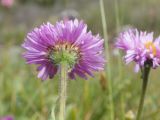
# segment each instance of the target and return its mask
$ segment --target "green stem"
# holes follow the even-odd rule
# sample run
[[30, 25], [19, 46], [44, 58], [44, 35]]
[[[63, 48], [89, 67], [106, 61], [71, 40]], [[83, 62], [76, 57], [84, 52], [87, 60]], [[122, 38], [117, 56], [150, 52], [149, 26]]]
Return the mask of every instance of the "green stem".
[[67, 74], [68, 72], [67, 71], [68, 67], [66, 62], [61, 62], [60, 67], [60, 86], [59, 101], [59, 105], [60, 103], [59, 110], [59, 120], [65, 120], [65, 114], [66, 104], [67, 90]]
[[110, 60], [109, 49], [109, 45], [108, 36], [106, 19], [104, 7], [104, 2], [103, 0], [99, 0], [100, 4], [100, 9], [102, 22], [103, 32], [105, 43], [105, 56], [107, 60], [107, 66], [105, 66], [106, 71], [107, 69], [108, 81], [108, 87], [109, 95], [110, 109], [110, 113], [111, 117], [110, 115], [110, 120], [114, 120], [114, 108], [113, 97], [112, 88], [111, 73]]
[[141, 116], [143, 108], [145, 96], [147, 88], [149, 74], [150, 72], [150, 66], [147, 64], [145, 64], [142, 74], [143, 81], [142, 86], [142, 91], [140, 100], [139, 105], [138, 111], [137, 115], [136, 120], [140, 120], [141, 118]]
[[[116, 32], [118, 35], [120, 28], [120, 18], [119, 11], [118, 0], [114, 0], [115, 7], [115, 11], [116, 25]], [[119, 52], [118, 57], [118, 65], [119, 79], [121, 80], [123, 74], [122, 67], [121, 59], [122, 57]]]
[[116, 23], [116, 31], [118, 34], [120, 27], [120, 18], [119, 20], [120, 16], [119, 18], [119, 12], [118, 1], [116, 0], [114, 0], [115, 9], [115, 13]]

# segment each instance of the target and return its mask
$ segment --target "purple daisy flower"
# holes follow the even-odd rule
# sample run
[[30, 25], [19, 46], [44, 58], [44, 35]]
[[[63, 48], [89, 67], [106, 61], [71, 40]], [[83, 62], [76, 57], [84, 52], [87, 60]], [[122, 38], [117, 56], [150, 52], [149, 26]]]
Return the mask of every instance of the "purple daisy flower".
[[83, 23], [83, 21], [79, 22], [76, 18], [75, 20], [57, 22], [55, 26], [49, 23], [41, 25], [39, 28], [35, 28], [32, 32], [28, 33], [28, 34], [22, 47], [26, 49], [26, 51], [23, 55], [26, 60], [28, 64], [37, 64], [39, 65], [37, 69], [39, 71], [38, 78], [40, 78], [43, 80], [47, 79], [47, 77], [51, 78], [55, 77], [54, 76], [57, 72], [59, 68], [59, 63], [66, 60], [70, 68], [70, 71], [68, 71], [68, 74], [71, 79], [75, 79], [75, 75], [77, 75], [86, 79], [87, 79], [87, 75], [93, 76], [92, 71], [96, 71], [103, 70], [105, 61], [103, 55], [103, 46], [104, 40], [99, 37], [99, 35], [93, 36], [91, 32], [92, 31], [87, 32], [87, 25]]
[[126, 53], [125, 58], [124, 56], [125, 61], [127, 64], [131, 62], [131, 61], [135, 61], [136, 63], [135, 71], [138, 72], [140, 68], [144, 66], [145, 63], [147, 63], [153, 68], [157, 68], [160, 64], [160, 37], [159, 37], [154, 40], [153, 35], [153, 31], [152, 33], [142, 32], [144, 31], [139, 31], [136, 29], [129, 29], [129, 30], [122, 33], [121, 32], [118, 38], [117, 37], [116, 47], [125, 51]]

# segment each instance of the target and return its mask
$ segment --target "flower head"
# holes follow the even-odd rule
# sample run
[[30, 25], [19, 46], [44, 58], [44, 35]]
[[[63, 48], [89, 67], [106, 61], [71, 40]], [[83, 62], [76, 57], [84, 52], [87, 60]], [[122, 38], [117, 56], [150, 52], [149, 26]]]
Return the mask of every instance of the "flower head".
[[153, 68], [157, 68], [160, 64], [160, 37], [159, 37], [154, 40], [153, 35], [153, 31], [152, 33], [142, 32], [144, 31], [139, 31], [136, 29], [130, 29], [126, 31], [122, 33], [121, 32], [118, 38], [117, 37], [116, 47], [125, 51], [126, 53], [125, 57], [124, 58], [126, 63], [130, 63], [132, 61], [136, 62], [135, 72], [139, 70], [139, 68], [143, 67], [145, 63], [150, 65]]
[[86, 79], [87, 78], [87, 74], [91, 76], [93, 76], [92, 71], [96, 71], [103, 70], [104, 66], [104, 58], [102, 54], [103, 48], [103, 40], [98, 36], [100, 35], [94, 36], [93, 36], [91, 32], [87, 32], [87, 25], [83, 23], [83, 21], [79, 22], [76, 18], [75, 20], [57, 22], [55, 26], [49, 23], [43, 25], [38, 28], [35, 28], [32, 32], [28, 33], [28, 34], [23, 45], [22, 45], [26, 50], [25, 54], [24, 52], [24, 57], [29, 64], [38, 64], [39, 66], [37, 70], [39, 71], [38, 77], [43, 79], [44, 81], [49, 75], [49, 78], [53, 78], [54, 76], [57, 72], [59, 68], [59, 64], [64, 61], [69, 65], [70, 69], [67, 74], [71, 77], [70, 78], [74, 79], [76, 74]]
[[5, 7], [9, 8], [13, 5], [14, 1], [15, 0], [0, 0], [0, 4]]

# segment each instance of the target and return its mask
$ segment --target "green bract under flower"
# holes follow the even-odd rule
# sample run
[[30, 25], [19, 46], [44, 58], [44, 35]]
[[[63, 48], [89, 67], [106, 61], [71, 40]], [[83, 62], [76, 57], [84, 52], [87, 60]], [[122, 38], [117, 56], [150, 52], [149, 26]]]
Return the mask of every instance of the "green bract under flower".
[[71, 67], [73, 67], [76, 63], [77, 62], [78, 62], [79, 57], [80, 59], [78, 47], [75, 47], [67, 43], [60, 43], [62, 44], [58, 44], [55, 46], [54, 47], [49, 54], [49, 59], [55, 64], [60, 64], [61, 62], [65, 62]]

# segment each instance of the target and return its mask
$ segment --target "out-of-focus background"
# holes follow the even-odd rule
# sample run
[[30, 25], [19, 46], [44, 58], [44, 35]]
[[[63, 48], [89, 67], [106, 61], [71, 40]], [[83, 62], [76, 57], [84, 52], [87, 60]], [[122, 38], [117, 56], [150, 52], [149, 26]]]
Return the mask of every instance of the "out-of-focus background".
[[[93, 31], [94, 34], [99, 33], [103, 37], [99, 0], [11, 0], [12, 2], [8, 4], [1, 3], [6, 0], [1, 0], [0, 11], [0, 116], [10, 115], [14, 116], [15, 120], [48, 120], [52, 106], [55, 105], [58, 93], [58, 75], [52, 80], [42, 81], [37, 78], [36, 65], [27, 65], [21, 55], [23, 52], [21, 45], [23, 42], [26, 34], [34, 28], [48, 21], [53, 24], [58, 20], [75, 17], [79, 19], [83, 19], [88, 25], [88, 29]], [[117, 34], [121, 31], [131, 27], [135, 27], [142, 30], [153, 31], [155, 32], [155, 38], [160, 34], [160, 0], [104, 0], [107, 23], [108, 35], [110, 46], [110, 51], [111, 60], [110, 64], [111, 68], [111, 75], [113, 91], [113, 99], [115, 116], [115, 120], [133, 120], [136, 113], [140, 96], [141, 84], [140, 74], [134, 73], [133, 66], [132, 64], [125, 66], [121, 57], [122, 56], [113, 46]], [[110, 114], [109, 110], [108, 87], [108, 76], [105, 71], [104, 73], [96, 73], [95, 77], [91, 78], [87, 81], [77, 77], [77, 80], [68, 82], [67, 120], [109, 120]], [[160, 120], [160, 81], [159, 70], [152, 70], [150, 77], [143, 115], [143, 120]]]

